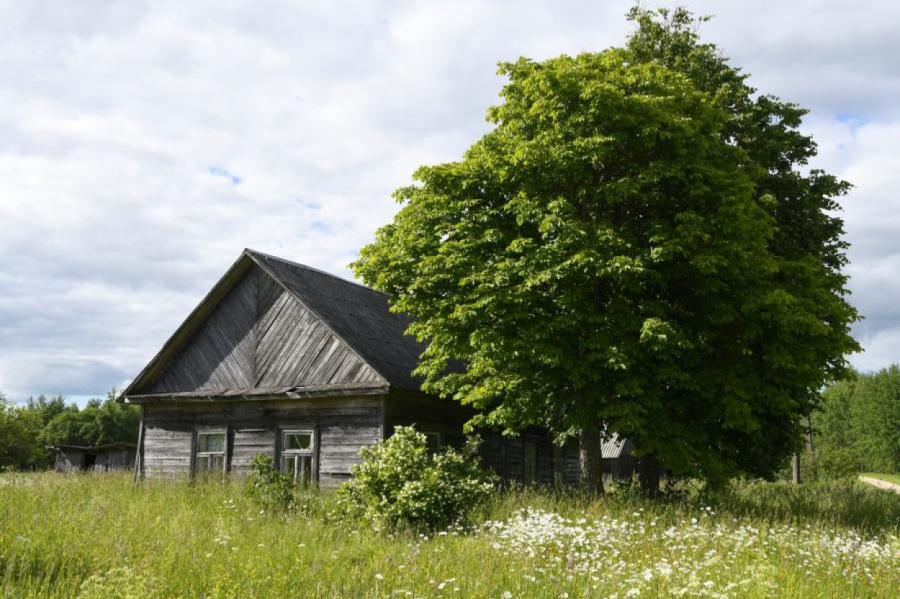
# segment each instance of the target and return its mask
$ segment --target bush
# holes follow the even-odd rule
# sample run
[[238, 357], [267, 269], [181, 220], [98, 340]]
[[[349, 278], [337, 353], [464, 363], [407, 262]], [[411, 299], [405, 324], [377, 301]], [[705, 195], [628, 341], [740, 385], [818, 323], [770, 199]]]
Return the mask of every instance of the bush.
[[374, 523], [392, 528], [408, 527], [417, 530], [431, 531], [445, 528], [454, 523], [464, 521], [472, 509], [487, 499], [494, 490], [494, 478], [478, 466], [477, 440], [470, 439], [462, 453], [450, 448], [429, 455], [425, 435], [410, 427], [396, 427], [394, 435], [377, 445], [361, 450], [362, 462], [353, 469], [353, 478], [338, 490], [340, 504], [345, 511]]
[[251, 472], [245, 483], [244, 494], [263, 509], [272, 512], [285, 511], [290, 508], [293, 501], [293, 485], [290, 478], [280, 473], [275, 467], [273, 459], [269, 455], [259, 454], [254, 457], [251, 466]]

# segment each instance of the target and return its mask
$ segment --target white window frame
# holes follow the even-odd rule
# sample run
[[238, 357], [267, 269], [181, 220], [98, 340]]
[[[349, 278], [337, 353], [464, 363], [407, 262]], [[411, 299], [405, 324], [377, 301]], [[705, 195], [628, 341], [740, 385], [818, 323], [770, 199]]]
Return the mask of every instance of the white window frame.
[[[204, 429], [195, 430], [195, 438], [193, 462], [193, 472], [195, 476], [198, 474], [223, 474], [227, 471], [228, 448], [228, 434], [226, 428]], [[200, 440], [202, 436], [222, 435], [223, 439], [223, 447], [221, 451], [200, 451]], [[199, 464], [201, 458], [206, 458], [208, 464], [208, 459], [213, 456], [221, 456], [222, 470], [200, 469]]]
[[[284, 474], [288, 474], [296, 485], [302, 482], [304, 470], [301, 466], [303, 462], [300, 458], [309, 457], [309, 484], [317, 484], [318, 473], [317, 454], [317, 435], [314, 427], [284, 427], [279, 429], [279, 470]], [[292, 434], [307, 434], [310, 438], [310, 445], [308, 449], [288, 449], [286, 443], [287, 436]], [[285, 472], [285, 458], [295, 458], [293, 473]]]

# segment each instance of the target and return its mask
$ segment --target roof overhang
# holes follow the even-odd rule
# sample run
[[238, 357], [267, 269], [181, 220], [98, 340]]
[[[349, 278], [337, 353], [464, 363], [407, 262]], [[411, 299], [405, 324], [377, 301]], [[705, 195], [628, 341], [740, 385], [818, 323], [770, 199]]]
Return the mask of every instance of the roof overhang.
[[289, 399], [302, 399], [324, 397], [339, 397], [369, 395], [386, 395], [390, 389], [389, 385], [381, 383], [344, 383], [340, 384], [298, 386], [294, 387], [210, 390], [160, 394], [130, 395], [126, 398], [130, 403], [143, 404], [169, 401], [188, 402], [201, 402], [229, 400], [275, 401]]

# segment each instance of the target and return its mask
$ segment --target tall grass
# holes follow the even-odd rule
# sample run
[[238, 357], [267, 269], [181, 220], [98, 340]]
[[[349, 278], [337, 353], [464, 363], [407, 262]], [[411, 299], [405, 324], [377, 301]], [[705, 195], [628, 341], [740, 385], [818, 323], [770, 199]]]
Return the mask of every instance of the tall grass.
[[233, 482], [182, 483], [150, 481], [134, 486], [129, 475], [63, 475], [46, 474], [0, 475], [0, 595], [20, 597], [130, 597], [407, 596], [523, 597], [673, 595], [768, 596], [780, 594], [803, 597], [892, 596], [900, 584], [900, 496], [849, 483], [794, 487], [771, 484], [743, 484], [716, 495], [691, 494], [651, 503], [624, 493], [594, 502], [563, 492], [516, 490], [504, 493], [478, 512], [477, 521], [495, 523], [467, 532], [452, 530], [429, 538], [374, 530], [340, 518], [331, 492], [298, 493], [297, 509], [285, 515], [262, 515]]

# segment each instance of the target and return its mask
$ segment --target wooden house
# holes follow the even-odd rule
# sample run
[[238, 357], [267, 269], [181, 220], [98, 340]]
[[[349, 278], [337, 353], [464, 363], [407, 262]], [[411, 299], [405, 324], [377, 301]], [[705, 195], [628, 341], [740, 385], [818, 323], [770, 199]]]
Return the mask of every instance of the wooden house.
[[[463, 442], [462, 424], [473, 415], [458, 403], [427, 396], [420, 391], [420, 381], [410, 375], [424, 347], [403, 333], [409, 324], [407, 317], [389, 311], [387, 295], [306, 266], [246, 249], [122, 395], [142, 408], [136, 469], [141, 476], [186, 475], [247, 471], [256, 454], [270, 454], [280, 469], [298, 480], [333, 486], [346, 479], [359, 459], [359, 450], [387, 438], [397, 425], [416, 425], [435, 447]], [[482, 448], [484, 463], [507, 479], [528, 483], [576, 482], [578, 478], [577, 448], [553, 446], [545, 432], [535, 429], [513, 439], [487, 432]]]
[[95, 446], [58, 445], [49, 447], [56, 455], [54, 469], [58, 472], [97, 471], [123, 470], [133, 468], [135, 464], [136, 445], [132, 443], [111, 443]]

